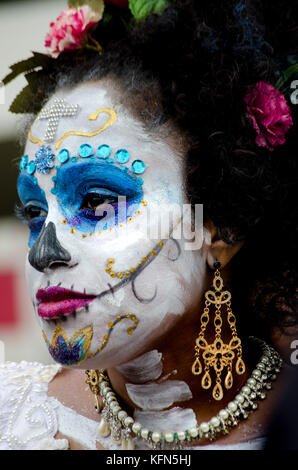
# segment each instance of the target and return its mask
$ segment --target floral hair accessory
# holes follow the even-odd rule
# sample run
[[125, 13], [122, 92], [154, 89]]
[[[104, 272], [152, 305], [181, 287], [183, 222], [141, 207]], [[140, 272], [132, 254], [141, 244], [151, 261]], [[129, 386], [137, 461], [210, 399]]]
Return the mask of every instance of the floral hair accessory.
[[[12, 113], [38, 113], [44, 97], [44, 88], [55, 90], [57, 73], [60, 65], [67, 61], [73, 64], [80, 61], [89, 54], [96, 52], [101, 54], [109, 42], [111, 31], [117, 30], [119, 38], [125, 38], [135, 26], [136, 22], [143, 21], [151, 14], [161, 14], [170, 5], [173, 0], [68, 0], [68, 8], [62, 12], [55, 22], [50, 23], [50, 29], [45, 38], [45, 45], [48, 50], [47, 54], [35, 52], [28, 59], [19, 61], [11, 66], [11, 71], [1, 80], [5, 86], [20, 75], [24, 75], [27, 84], [14, 100], [9, 109]], [[32, 98], [40, 97], [40, 101]]]
[[95, 26], [102, 19], [105, 8], [105, 3], [110, 3], [122, 9], [129, 9], [133, 17], [137, 20], [144, 20], [149, 13], [161, 13], [169, 4], [169, 0], [152, 0], [150, 1], [144, 0], [86, 0], [68, 0], [69, 7], [61, 13], [55, 22], [50, 23], [50, 30], [46, 36], [45, 41], [45, 47], [49, 49], [49, 53], [53, 58], [57, 58], [61, 52], [85, 47], [97, 50], [101, 52], [102, 49], [98, 42], [89, 34]]
[[247, 111], [248, 115], [253, 122], [253, 126], [257, 134], [255, 142], [258, 146], [267, 147], [270, 151], [274, 150], [274, 146], [285, 144], [285, 134], [293, 123], [290, 109], [283, 94], [280, 92], [270, 84], [262, 81], [260, 81], [249, 89], [244, 99], [247, 106]]
[[[55, 22], [50, 23], [50, 30], [47, 34], [45, 40], [45, 47], [48, 48], [50, 55], [55, 58], [63, 51], [76, 49], [87, 44], [89, 33], [93, 26], [97, 24], [102, 18], [104, 6], [102, 2], [102, 8], [98, 11], [93, 11], [89, 5], [84, 5], [77, 8], [68, 8], [62, 12]], [[94, 44], [96, 42], [93, 38]]]

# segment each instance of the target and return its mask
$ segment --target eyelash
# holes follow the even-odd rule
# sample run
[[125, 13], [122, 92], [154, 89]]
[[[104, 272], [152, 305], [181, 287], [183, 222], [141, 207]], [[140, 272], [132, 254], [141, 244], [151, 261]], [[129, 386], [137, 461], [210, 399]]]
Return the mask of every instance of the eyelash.
[[14, 210], [15, 216], [21, 220], [27, 220], [25, 214], [25, 207], [24, 205], [20, 205], [16, 204], [14, 208]]
[[45, 212], [43, 208], [36, 206], [32, 205], [34, 204], [29, 204], [28, 206], [20, 205], [16, 204], [15, 207], [14, 211], [16, 216], [17, 217], [21, 220], [24, 221], [29, 224], [40, 217], [45, 217], [44, 215], [40, 215], [40, 216], [29, 219], [27, 213], [26, 215], [26, 210], [30, 208], [31, 207], [36, 207], [42, 211], [44, 211]]

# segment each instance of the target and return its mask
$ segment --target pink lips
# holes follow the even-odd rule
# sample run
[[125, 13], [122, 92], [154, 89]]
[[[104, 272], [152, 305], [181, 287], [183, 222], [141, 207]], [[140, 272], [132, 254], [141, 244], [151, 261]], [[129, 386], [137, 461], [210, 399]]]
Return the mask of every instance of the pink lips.
[[89, 295], [82, 293], [55, 286], [44, 289], [39, 289], [36, 294], [36, 298], [39, 303], [38, 306], [38, 315], [43, 318], [52, 319], [68, 315], [81, 308], [87, 305], [97, 297], [95, 296]]

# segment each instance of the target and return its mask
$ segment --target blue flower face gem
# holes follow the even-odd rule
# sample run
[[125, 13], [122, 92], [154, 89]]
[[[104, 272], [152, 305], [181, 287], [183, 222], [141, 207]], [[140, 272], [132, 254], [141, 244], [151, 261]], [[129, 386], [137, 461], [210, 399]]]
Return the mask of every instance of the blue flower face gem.
[[26, 155], [22, 157], [20, 161], [20, 167], [19, 165], [20, 170], [24, 169], [26, 166], [28, 162], [28, 155]]
[[93, 155], [93, 151], [92, 147], [88, 144], [82, 144], [79, 149], [78, 154], [79, 152], [80, 157], [85, 158], [89, 157]]
[[36, 170], [36, 166], [34, 162], [35, 161], [31, 161], [27, 164], [26, 169], [27, 173], [31, 175], [34, 174], [35, 170]]
[[54, 167], [54, 160], [55, 156], [52, 152], [51, 148], [49, 146], [45, 147], [46, 146], [41, 146], [39, 150], [39, 151], [36, 152], [35, 157], [35, 163], [37, 171], [46, 174], [50, 171], [48, 170]]
[[111, 149], [109, 145], [104, 144], [104, 145], [99, 146], [97, 150], [97, 155], [102, 158], [107, 158], [111, 153]]
[[115, 157], [115, 158], [119, 163], [123, 164], [128, 162], [129, 158], [130, 158], [129, 153], [126, 149], [120, 149], [116, 152]]
[[67, 149], [64, 149], [60, 150], [58, 154], [58, 158], [59, 162], [64, 163], [68, 161], [69, 157], [69, 151]]
[[145, 163], [141, 160], [135, 160], [132, 164], [131, 166], [132, 170], [135, 174], [142, 174], [145, 170], [146, 166]]

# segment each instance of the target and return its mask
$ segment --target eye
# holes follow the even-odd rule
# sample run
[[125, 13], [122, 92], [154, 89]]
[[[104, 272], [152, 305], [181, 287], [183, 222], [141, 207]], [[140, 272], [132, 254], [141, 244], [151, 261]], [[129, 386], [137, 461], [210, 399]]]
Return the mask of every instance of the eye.
[[30, 206], [25, 207], [24, 210], [25, 218], [30, 221], [34, 219], [42, 216], [46, 217], [47, 216], [47, 212], [43, 209], [37, 206], [30, 205]]
[[118, 201], [118, 197], [119, 196], [114, 193], [102, 193], [94, 191], [93, 191], [86, 194], [83, 199], [80, 209], [87, 209], [91, 210], [95, 212], [98, 207], [102, 205], [112, 204], [116, 204]]
[[28, 206], [16, 207], [15, 211], [17, 216], [22, 219], [27, 221], [30, 222], [39, 217], [46, 217], [47, 215], [47, 211], [37, 205], [31, 204], [26, 205]]

